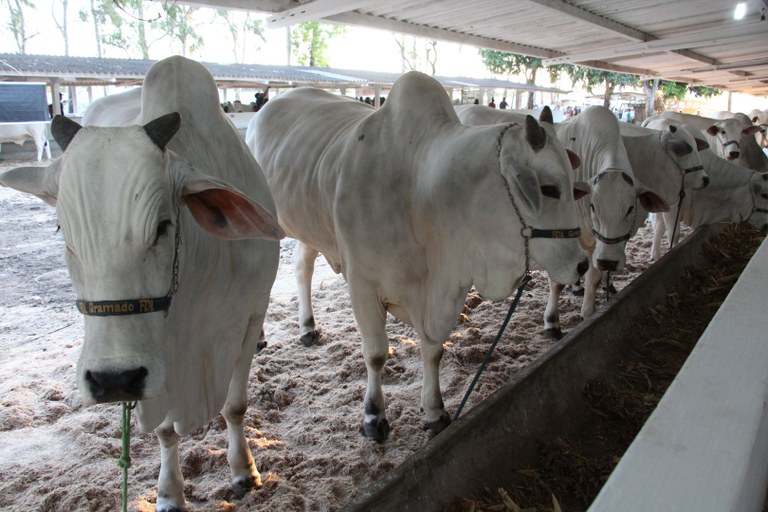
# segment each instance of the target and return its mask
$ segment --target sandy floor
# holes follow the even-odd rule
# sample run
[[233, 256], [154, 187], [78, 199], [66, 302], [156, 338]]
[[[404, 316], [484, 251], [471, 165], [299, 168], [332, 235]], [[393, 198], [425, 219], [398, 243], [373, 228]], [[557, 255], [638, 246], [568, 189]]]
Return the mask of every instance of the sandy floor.
[[[292, 240], [285, 241], [266, 325], [268, 347], [255, 358], [250, 377], [250, 406], [246, 419], [248, 438], [265, 485], [238, 502], [232, 499], [226, 456], [226, 431], [221, 417], [182, 441], [181, 459], [186, 481], [185, 496], [194, 511], [258, 510], [269, 511], [337, 510], [352, 498], [364, 494], [371, 483], [430, 441], [430, 435], [421, 429], [419, 348], [413, 330], [389, 318], [390, 354], [384, 377], [387, 411], [393, 430], [384, 446], [364, 439], [359, 432], [366, 378], [359, 339], [344, 281], [319, 260], [314, 282], [315, 315], [323, 334], [320, 345], [306, 349], [298, 340], [297, 305], [291, 261]], [[82, 321], [74, 306], [74, 297], [63, 261], [63, 241], [56, 229], [55, 211], [38, 199], [0, 187], [0, 487], [0, 509], [34, 511], [103, 511], [119, 509], [121, 501], [121, 472], [116, 463], [120, 453], [120, 409], [119, 405], [84, 407], [76, 389], [74, 371], [81, 343]], [[555, 343], [540, 333], [547, 292], [546, 275], [536, 274], [489, 366], [467, 407], [487, 396]], [[497, 303], [482, 301], [456, 326], [447, 345], [440, 376], [447, 410], [454, 412], [506, 313], [510, 300]], [[134, 427], [129, 510], [154, 511], [159, 454], [154, 434], [141, 434]], [[649, 265], [650, 228], [645, 226], [629, 244], [627, 268], [613, 279], [618, 290]], [[563, 328], [567, 332], [579, 322], [580, 299], [566, 292], [561, 302]], [[0, 169], [31, 164], [4, 160]], [[601, 292], [599, 308], [605, 307], [605, 296]]]

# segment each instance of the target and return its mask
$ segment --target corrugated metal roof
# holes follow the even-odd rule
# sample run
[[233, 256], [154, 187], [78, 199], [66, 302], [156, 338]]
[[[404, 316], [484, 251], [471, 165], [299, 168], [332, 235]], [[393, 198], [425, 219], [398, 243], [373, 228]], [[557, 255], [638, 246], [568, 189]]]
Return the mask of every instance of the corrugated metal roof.
[[[76, 57], [6, 54], [0, 54], [0, 81], [58, 80], [60, 85], [97, 85], [101, 84], [124, 85], [140, 84], [154, 60], [104, 59], [92, 57]], [[313, 67], [246, 64], [220, 64], [203, 62], [220, 87], [242, 87], [259, 88], [268, 84], [276, 88], [286, 88], [308, 85], [327, 88], [381, 87], [387, 89], [401, 74]], [[487, 88], [564, 93], [568, 91], [500, 80], [456, 77], [434, 77], [447, 87], [474, 89]]]
[[746, 0], [747, 14], [743, 20], [733, 20], [735, 1], [709, 0], [351, 0], [184, 0], [188, 3], [216, 7], [246, 9], [274, 14], [267, 19], [269, 28], [315, 19], [365, 26], [541, 57], [548, 63], [567, 62], [652, 77], [681, 81], [759, 95], [768, 95], [768, 21], [763, 20], [768, 9], [768, 0]]

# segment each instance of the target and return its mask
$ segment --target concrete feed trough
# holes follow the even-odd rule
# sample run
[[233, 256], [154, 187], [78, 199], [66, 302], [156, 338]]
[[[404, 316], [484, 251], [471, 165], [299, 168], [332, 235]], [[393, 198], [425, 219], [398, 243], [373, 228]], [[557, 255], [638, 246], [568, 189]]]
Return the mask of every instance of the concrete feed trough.
[[505, 487], [516, 471], [536, 464], [540, 441], [577, 433], [584, 426], [587, 406], [582, 395], [588, 381], [605, 378], [630, 349], [625, 336], [630, 319], [665, 301], [668, 294], [681, 283], [684, 267], [703, 262], [702, 245], [724, 227], [720, 225], [700, 228], [638, 277], [615, 297], [610, 305], [568, 334], [556, 348], [545, 354], [478, 406], [467, 412], [456, 422], [373, 486], [367, 495], [347, 505], [342, 511], [375, 511], [410, 512], [441, 511], [455, 496], [470, 496], [479, 489]]

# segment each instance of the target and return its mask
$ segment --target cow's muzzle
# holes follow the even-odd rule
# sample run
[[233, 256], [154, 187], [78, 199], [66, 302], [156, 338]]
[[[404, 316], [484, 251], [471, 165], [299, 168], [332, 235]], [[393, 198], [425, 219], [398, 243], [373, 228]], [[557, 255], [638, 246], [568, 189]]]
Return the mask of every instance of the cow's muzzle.
[[86, 371], [85, 378], [89, 390], [92, 396], [97, 403], [119, 402], [127, 402], [139, 400], [143, 398], [145, 385], [148, 372], [147, 368], [142, 366], [134, 369], [119, 371]]

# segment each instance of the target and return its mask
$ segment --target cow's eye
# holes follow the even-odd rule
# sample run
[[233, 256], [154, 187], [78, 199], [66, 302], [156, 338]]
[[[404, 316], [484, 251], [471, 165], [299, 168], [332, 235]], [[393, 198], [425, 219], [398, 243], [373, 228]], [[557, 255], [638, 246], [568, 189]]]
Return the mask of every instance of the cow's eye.
[[590, 204], [590, 209], [594, 214], [595, 210], [594, 204]]
[[627, 213], [626, 214], [627, 216], [631, 214], [634, 210], [634, 206], [630, 206], [628, 209]]
[[167, 234], [169, 228], [173, 223], [169, 220], [165, 220], [160, 222], [158, 226], [157, 231], [155, 242], [156, 245], [160, 238]]
[[558, 199], [560, 198], [560, 194], [559, 189], [555, 186], [545, 185], [541, 187], [541, 192], [544, 196], [553, 198]]

